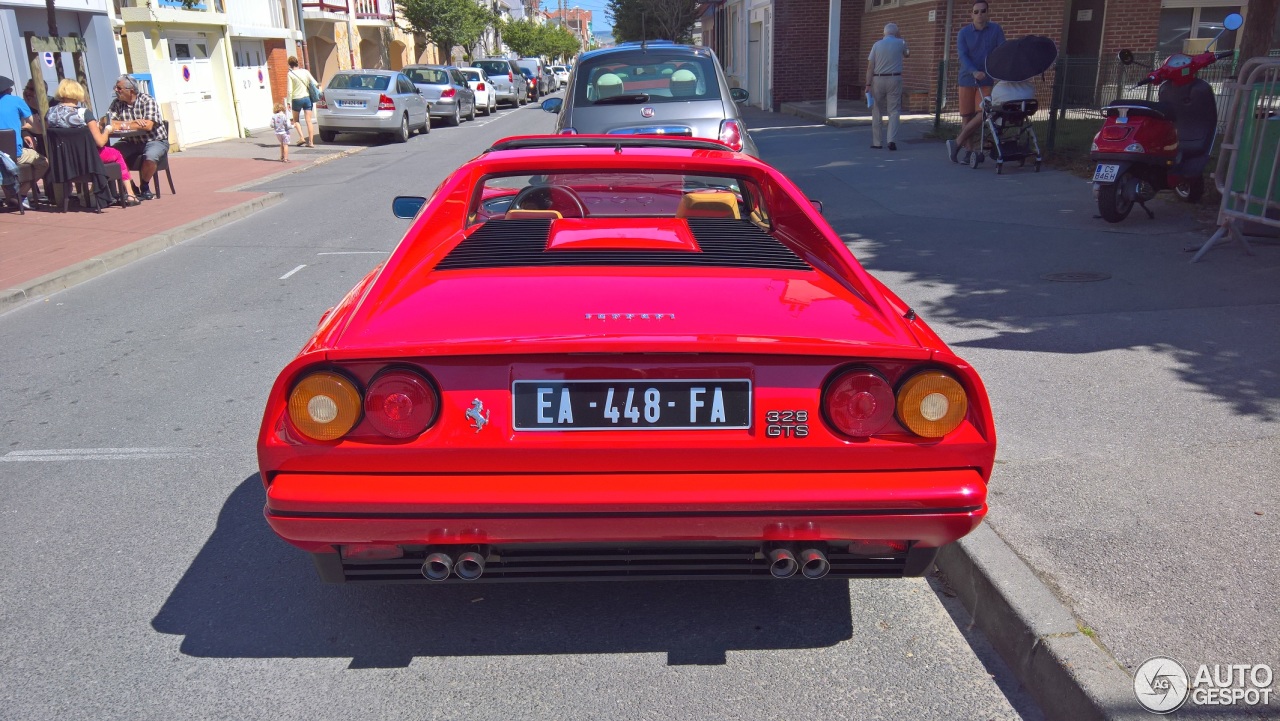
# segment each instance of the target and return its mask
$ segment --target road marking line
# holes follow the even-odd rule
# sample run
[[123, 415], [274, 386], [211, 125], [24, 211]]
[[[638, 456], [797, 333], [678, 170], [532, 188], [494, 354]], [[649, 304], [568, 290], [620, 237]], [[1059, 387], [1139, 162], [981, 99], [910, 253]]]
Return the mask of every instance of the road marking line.
[[389, 251], [351, 251], [349, 252], [320, 252], [316, 254], [320, 256], [329, 255], [342, 255], [365, 254], [385, 254]]
[[279, 278], [279, 280], [283, 280], [287, 279], [299, 271], [306, 267], [306, 263], [301, 265], [299, 265], [290, 271]]
[[91, 449], [57, 449], [12, 451], [0, 457], [0, 462], [59, 461], [90, 460], [168, 459], [198, 455], [193, 449], [183, 448], [93, 448]]

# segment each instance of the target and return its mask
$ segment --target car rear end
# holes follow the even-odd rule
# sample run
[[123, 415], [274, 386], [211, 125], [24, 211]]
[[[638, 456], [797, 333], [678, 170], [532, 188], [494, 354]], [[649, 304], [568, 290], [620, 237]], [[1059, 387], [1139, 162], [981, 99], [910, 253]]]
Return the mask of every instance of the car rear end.
[[430, 118], [453, 118], [460, 112], [460, 99], [445, 68], [436, 66], [406, 66], [402, 71], [419, 90], [430, 105]]
[[331, 77], [316, 105], [316, 117], [320, 132], [392, 133], [398, 129], [405, 110], [397, 99], [393, 74], [375, 71], [339, 72]]
[[494, 94], [493, 84], [488, 79], [483, 70], [476, 68], [459, 68], [459, 72], [463, 75], [475, 95], [477, 105], [484, 107], [487, 113], [490, 105], [490, 99]]
[[601, 51], [581, 56], [557, 121], [556, 132], [563, 134], [616, 134], [655, 135], [717, 139], [749, 155], [758, 156], [758, 152], [729, 93], [729, 85], [718, 62], [709, 49], [666, 44], [655, 44], [643, 49], [635, 46]]
[[[494, 581], [753, 578], [894, 577], [924, 574], [939, 548], [967, 534], [982, 520], [996, 443], [982, 380], [894, 297], [855, 267], [848, 276], [833, 269], [850, 260], [842, 247], [801, 253], [791, 233], [755, 220], [690, 215], [676, 218], [496, 218], [472, 226], [424, 262], [393, 257], [387, 270], [372, 275], [324, 319], [313, 341], [276, 379], [258, 443], [270, 525], [286, 541], [312, 553], [322, 578], [329, 581]], [[441, 189], [440, 207], [453, 207], [476, 183], [466, 177]], [[772, 188], [776, 214], [813, 214], [807, 203], [789, 204]], [[633, 174], [616, 176], [601, 193], [619, 197]], [[448, 221], [425, 211], [417, 225], [435, 229]]]
[[498, 102], [517, 105], [519, 101], [519, 94], [515, 82], [514, 73], [508, 60], [500, 59], [484, 59], [472, 63], [473, 66], [483, 69], [494, 86]]

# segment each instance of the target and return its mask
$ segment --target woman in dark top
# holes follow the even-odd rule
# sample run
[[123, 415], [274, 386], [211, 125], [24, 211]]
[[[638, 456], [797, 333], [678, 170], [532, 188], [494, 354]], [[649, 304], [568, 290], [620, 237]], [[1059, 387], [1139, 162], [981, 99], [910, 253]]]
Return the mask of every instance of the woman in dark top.
[[139, 205], [141, 201], [135, 195], [130, 179], [130, 173], [126, 163], [120, 152], [109, 145], [111, 127], [109, 123], [104, 129], [98, 121], [93, 119], [85, 120], [84, 115], [86, 111], [81, 105], [86, 97], [85, 89], [77, 80], [65, 79], [59, 83], [56, 94], [57, 104], [50, 107], [45, 119], [48, 127], [63, 128], [88, 127], [99, 149], [100, 157], [104, 163], [114, 163], [119, 166], [127, 195], [125, 202], [127, 206]]

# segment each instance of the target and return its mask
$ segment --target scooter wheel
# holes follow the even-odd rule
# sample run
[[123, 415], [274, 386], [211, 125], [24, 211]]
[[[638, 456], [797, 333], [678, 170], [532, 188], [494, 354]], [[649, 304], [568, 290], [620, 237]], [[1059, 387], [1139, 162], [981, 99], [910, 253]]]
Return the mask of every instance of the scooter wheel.
[[984, 158], [984, 154], [980, 152], [974, 152], [970, 157], [970, 165], [972, 169], [977, 169], [979, 165], [983, 162]]
[[1101, 217], [1109, 223], [1118, 223], [1125, 219], [1133, 208], [1134, 200], [1124, 196], [1124, 187], [1128, 184], [1133, 184], [1133, 177], [1126, 173], [1119, 176], [1113, 184], [1101, 184], [1098, 193], [1098, 206]]
[[1034, 166], [1034, 171], [1038, 173], [1041, 169], [1041, 162], [1040, 160], [1036, 160]]
[[1203, 176], [1199, 176], [1179, 183], [1174, 189], [1177, 196], [1182, 200], [1189, 203], [1197, 203], [1202, 198], [1205, 188], [1205, 182]]

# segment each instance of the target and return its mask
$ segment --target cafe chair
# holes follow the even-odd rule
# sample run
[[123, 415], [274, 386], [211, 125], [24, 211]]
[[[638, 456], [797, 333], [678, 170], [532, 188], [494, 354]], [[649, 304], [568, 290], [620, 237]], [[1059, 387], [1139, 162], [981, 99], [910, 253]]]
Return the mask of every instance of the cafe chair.
[[47, 177], [52, 185], [60, 188], [60, 212], [66, 213], [73, 185], [83, 185], [88, 205], [96, 212], [101, 212], [101, 207], [118, 202], [125, 207], [125, 196], [120, 169], [116, 164], [106, 164], [101, 160], [98, 147], [88, 127], [68, 128], [49, 127], [47, 131], [50, 168]]
[[[2, 129], [0, 133], [0, 149], [16, 161], [18, 157], [18, 141], [15, 131], [11, 129]], [[32, 177], [32, 168], [28, 165], [19, 164], [19, 188], [23, 184], [30, 182]], [[25, 215], [25, 209], [22, 204], [22, 198], [20, 193], [17, 199], [17, 208], [20, 215]], [[6, 200], [10, 200], [6, 191]]]
[[[161, 196], [160, 172], [164, 171], [171, 194], [176, 195], [176, 190], [172, 178], [169, 163], [169, 153], [165, 153], [157, 162], [156, 172], [152, 179], [154, 187], [153, 191], [156, 198]], [[142, 161], [146, 158], [140, 154], [129, 158], [128, 162], [131, 173], [138, 173], [140, 178]], [[166, 138], [172, 138], [168, 133], [170, 122], [164, 119], [163, 124], [166, 130]], [[149, 188], [138, 187], [141, 192]]]

